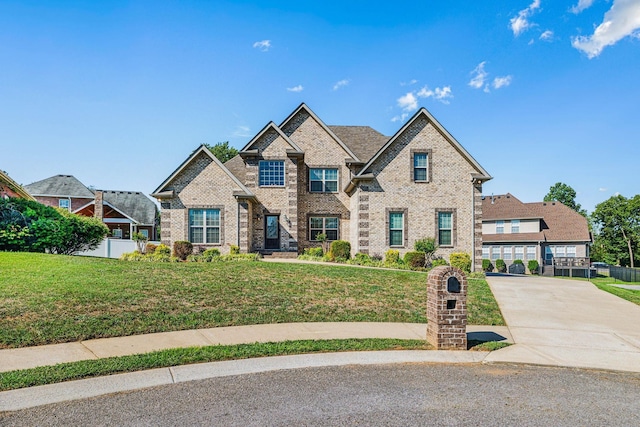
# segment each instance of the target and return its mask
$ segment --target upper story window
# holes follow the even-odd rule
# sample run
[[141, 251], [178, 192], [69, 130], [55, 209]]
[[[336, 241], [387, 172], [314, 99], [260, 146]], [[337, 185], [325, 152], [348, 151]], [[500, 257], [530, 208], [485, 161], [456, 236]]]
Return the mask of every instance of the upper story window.
[[413, 180], [417, 182], [428, 182], [428, 153], [424, 152], [417, 152], [413, 154]]
[[452, 212], [438, 212], [438, 242], [440, 246], [453, 246], [453, 216]]
[[496, 222], [496, 234], [503, 234], [504, 232], [504, 222], [503, 220], [499, 220], [497, 221]]
[[309, 172], [310, 192], [327, 192], [334, 193], [338, 191], [338, 169], [326, 168], [311, 168]]
[[259, 186], [284, 186], [285, 180], [285, 172], [284, 161], [265, 161], [259, 161]]
[[519, 233], [520, 231], [520, 220], [514, 220], [516, 219], [512, 220], [511, 221], [511, 233]]
[[191, 243], [218, 244], [220, 243], [220, 209], [189, 209], [189, 240]]
[[59, 208], [70, 210], [70, 200], [68, 199], [59, 199]]

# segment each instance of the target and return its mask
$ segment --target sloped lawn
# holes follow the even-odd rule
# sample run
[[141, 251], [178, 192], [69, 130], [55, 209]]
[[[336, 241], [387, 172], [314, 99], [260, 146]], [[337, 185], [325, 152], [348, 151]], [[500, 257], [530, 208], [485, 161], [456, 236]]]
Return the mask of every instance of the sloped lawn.
[[[27, 253], [0, 253], [0, 348], [20, 347], [74, 341], [87, 339], [220, 326], [311, 321], [349, 321], [426, 322], [426, 273], [356, 268], [342, 266], [253, 262], [200, 263], [151, 263]], [[505, 324], [485, 280], [470, 280], [468, 301], [469, 309], [469, 324]]]

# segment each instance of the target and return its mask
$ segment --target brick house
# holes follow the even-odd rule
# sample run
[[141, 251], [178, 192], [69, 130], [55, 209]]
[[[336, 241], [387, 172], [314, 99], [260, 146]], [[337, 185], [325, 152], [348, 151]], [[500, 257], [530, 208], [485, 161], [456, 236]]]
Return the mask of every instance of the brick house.
[[481, 203], [482, 183], [492, 178], [477, 162], [437, 121], [425, 108], [421, 109], [390, 138], [366, 126], [327, 126], [306, 104], [301, 104], [280, 125], [270, 122], [242, 148], [237, 156], [223, 164], [204, 146], [198, 148], [151, 194], [161, 201], [161, 242], [170, 245], [175, 241], [187, 240], [202, 248], [219, 247], [222, 252], [228, 252], [230, 245], [238, 245], [243, 252], [282, 252], [301, 253], [305, 248], [320, 246], [315, 236], [324, 232], [330, 240], [348, 240], [353, 251], [381, 256], [390, 248], [399, 250], [402, 254], [413, 249], [415, 240], [434, 236], [440, 244], [439, 255], [446, 257], [453, 252], [468, 252], [476, 264], [481, 262]]
[[156, 204], [141, 192], [127, 191], [94, 190], [90, 189], [72, 175], [57, 175], [25, 186], [38, 202], [50, 206], [61, 208], [80, 215], [100, 218], [110, 230], [109, 237], [126, 239], [130, 239], [133, 232], [139, 232], [148, 236], [150, 240], [156, 240], [156, 219], [157, 209]]
[[36, 200], [25, 189], [8, 176], [6, 172], [0, 170], [0, 198], [7, 198], [11, 197], [16, 198], [21, 198], [29, 200]]
[[588, 267], [589, 250], [591, 242], [591, 235], [586, 218], [560, 202], [546, 202], [524, 203], [508, 192], [506, 195], [488, 196], [483, 197], [482, 208], [483, 215], [482, 224], [483, 258], [491, 260], [494, 265], [497, 259], [503, 259], [508, 267], [516, 259], [523, 259], [525, 266], [529, 260], [536, 260], [543, 268], [543, 274], [554, 275], [554, 260], [559, 258], [564, 259], [586, 260], [581, 267]]

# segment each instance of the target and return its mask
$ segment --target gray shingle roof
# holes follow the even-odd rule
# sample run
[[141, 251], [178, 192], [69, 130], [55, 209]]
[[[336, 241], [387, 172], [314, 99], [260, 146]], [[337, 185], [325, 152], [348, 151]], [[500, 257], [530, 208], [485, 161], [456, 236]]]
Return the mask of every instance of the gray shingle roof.
[[103, 190], [103, 200], [136, 221], [141, 224], [146, 224], [151, 225], [155, 223], [156, 206], [154, 202], [150, 200], [147, 196], [140, 192], [130, 191], [117, 191]]
[[383, 135], [374, 129], [368, 126], [328, 126], [329, 128], [361, 161], [368, 162], [379, 149], [388, 141], [390, 137]]
[[94, 198], [94, 193], [72, 175], [56, 175], [49, 178], [26, 185], [24, 187], [28, 192], [34, 196], [63, 196], [81, 198]]

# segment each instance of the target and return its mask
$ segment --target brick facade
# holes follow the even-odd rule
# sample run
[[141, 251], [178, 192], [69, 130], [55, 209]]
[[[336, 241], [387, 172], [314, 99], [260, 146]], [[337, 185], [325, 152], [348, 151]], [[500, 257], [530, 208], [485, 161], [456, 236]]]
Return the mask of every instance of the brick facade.
[[[279, 246], [273, 250], [301, 253], [305, 248], [320, 246], [310, 235], [310, 218], [338, 218], [338, 239], [350, 241], [353, 253], [359, 252], [382, 256], [389, 248], [389, 212], [402, 212], [404, 216], [403, 244], [397, 248], [402, 254], [413, 249], [415, 240], [438, 235], [438, 211], [450, 212], [453, 216], [452, 245], [443, 245], [437, 254], [447, 258], [451, 252], [465, 252], [472, 254], [477, 268], [481, 268], [482, 248], [482, 180], [473, 180], [472, 175], [481, 175], [485, 180], [490, 178], [482, 168], [460, 151], [461, 147], [426, 113], [419, 113], [371, 159], [357, 159], [347, 144], [339, 139], [304, 104], [279, 127], [270, 122], [241, 152], [239, 158], [231, 160], [234, 173], [213, 159], [209, 152], [202, 149], [186, 161], [179, 170], [156, 190], [157, 197], [161, 198], [162, 241], [169, 245], [178, 240], [188, 240], [188, 209], [217, 205], [224, 211], [224, 240], [220, 245], [224, 253], [231, 244], [240, 246], [243, 252], [265, 252], [265, 222], [268, 215], [277, 215], [279, 225]], [[259, 186], [259, 164], [267, 160], [284, 161], [284, 186]], [[312, 192], [310, 186], [310, 169], [337, 170], [337, 192]], [[413, 159], [417, 152], [428, 155], [427, 182], [413, 182]], [[240, 190], [248, 194], [243, 200], [233, 196]]]
[[[466, 328], [467, 324], [467, 279], [463, 272], [456, 267], [440, 266], [433, 269], [429, 272], [427, 283], [427, 340], [438, 350], [467, 350]], [[448, 285], [450, 279], [455, 281], [458, 287], [450, 290]]]

